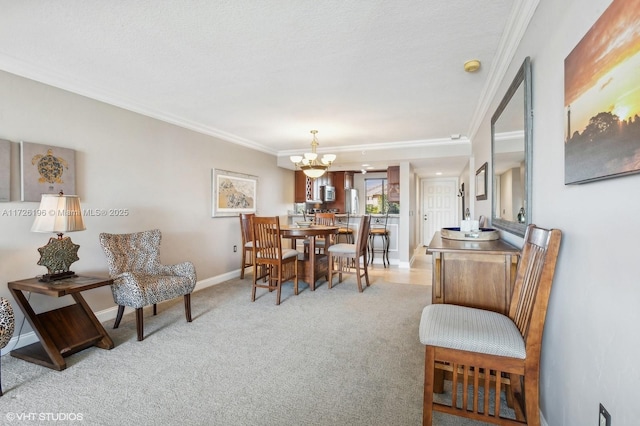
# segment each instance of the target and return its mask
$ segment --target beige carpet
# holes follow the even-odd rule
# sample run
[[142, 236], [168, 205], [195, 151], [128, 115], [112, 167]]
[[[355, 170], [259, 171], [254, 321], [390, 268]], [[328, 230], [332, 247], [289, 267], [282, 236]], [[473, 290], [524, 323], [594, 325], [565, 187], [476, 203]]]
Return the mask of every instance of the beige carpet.
[[[421, 425], [423, 376], [423, 347], [418, 340], [418, 326], [422, 309], [430, 300], [430, 286], [385, 283], [378, 276], [361, 295], [352, 279], [329, 290], [324, 283], [313, 293], [303, 283], [301, 295], [293, 296], [291, 283], [284, 286], [282, 304], [275, 307], [275, 293], [258, 290], [258, 300], [250, 303], [250, 278], [233, 280], [194, 293], [192, 300], [194, 322], [185, 323], [182, 299], [158, 305], [159, 315], [153, 318], [150, 309], [145, 312], [145, 340], [137, 343], [134, 315], [126, 315], [119, 329], [111, 330], [112, 324], [105, 324], [116, 345], [111, 351], [91, 348], [69, 357], [67, 370], [58, 372], [7, 356], [2, 357], [2, 382], [5, 395], [0, 398], [0, 424], [41, 424], [42, 418], [53, 420], [56, 425], [162, 425], [173, 424], [198, 425]], [[436, 413], [436, 425], [478, 425]]]

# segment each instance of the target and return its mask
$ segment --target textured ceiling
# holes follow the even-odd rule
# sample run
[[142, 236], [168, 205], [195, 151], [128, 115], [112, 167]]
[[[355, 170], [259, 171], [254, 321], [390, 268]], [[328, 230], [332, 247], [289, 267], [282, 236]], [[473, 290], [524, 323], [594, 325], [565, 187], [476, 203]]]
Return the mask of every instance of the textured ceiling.
[[[318, 129], [319, 151], [338, 153], [337, 168], [359, 168], [364, 161], [381, 168], [408, 159], [426, 176], [439, 166], [445, 175], [458, 175], [468, 160], [472, 134], [493, 81], [503, 78], [500, 72], [510, 60], [506, 47], [527, 24], [520, 19], [537, 0], [328, 0], [106, 1], [0, 1], [0, 69], [282, 157], [278, 162], [286, 166], [288, 155], [309, 150], [312, 129]], [[478, 73], [464, 73], [463, 62], [476, 58], [483, 63]], [[463, 135], [459, 140], [451, 140], [451, 134]]]

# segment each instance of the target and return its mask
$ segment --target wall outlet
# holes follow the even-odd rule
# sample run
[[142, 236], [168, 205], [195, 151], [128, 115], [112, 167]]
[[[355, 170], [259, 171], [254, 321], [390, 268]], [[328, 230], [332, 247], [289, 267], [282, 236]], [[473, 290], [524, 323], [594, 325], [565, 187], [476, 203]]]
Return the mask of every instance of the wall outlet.
[[237, 245], [234, 245], [233, 247], [233, 251], [234, 253], [237, 252]]
[[598, 425], [601, 426], [611, 426], [611, 416], [601, 403], [599, 406], [599, 421]]

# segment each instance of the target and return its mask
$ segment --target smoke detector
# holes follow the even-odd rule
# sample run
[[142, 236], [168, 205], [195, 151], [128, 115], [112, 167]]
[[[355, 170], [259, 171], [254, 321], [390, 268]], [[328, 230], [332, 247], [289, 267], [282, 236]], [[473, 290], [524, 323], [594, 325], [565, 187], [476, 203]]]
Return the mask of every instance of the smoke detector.
[[467, 72], [471, 73], [475, 72], [480, 68], [481, 64], [479, 60], [475, 59], [474, 60], [470, 60], [464, 63], [464, 70]]

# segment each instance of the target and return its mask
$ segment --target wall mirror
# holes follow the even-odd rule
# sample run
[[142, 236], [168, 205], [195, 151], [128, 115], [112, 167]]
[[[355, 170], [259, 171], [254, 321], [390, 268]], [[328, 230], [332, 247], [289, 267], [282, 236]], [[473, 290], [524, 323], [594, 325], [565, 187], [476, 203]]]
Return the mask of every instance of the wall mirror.
[[492, 161], [492, 226], [523, 237], [531, 218], [531, 145], [532, 141], [531, 66], [529, 56], [524, 61], [508, 90], [491, 119]]

